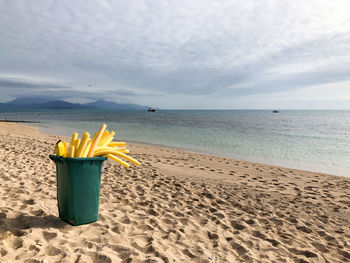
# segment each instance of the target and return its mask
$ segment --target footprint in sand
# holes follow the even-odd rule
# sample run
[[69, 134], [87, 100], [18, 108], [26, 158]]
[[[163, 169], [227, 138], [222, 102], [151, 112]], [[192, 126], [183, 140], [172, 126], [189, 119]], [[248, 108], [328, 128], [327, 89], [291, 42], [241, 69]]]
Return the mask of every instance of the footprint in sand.
[[57, 233], [44, 231], [43, 234], [44, 238], [47, 242], [51, 242], [49, 241], [57, 237]]
[[192, 259], [194, 259], [196, 257], [195, 254], [193, 254], [190, 250], [186, 249], [185, 248], [182, 252], [182, 253]]
[[299, 250], [295, 248], [288, 248], [288, 250], [292, 253], [296, 255], [302, 255], [308, 258], [317, 258], [318, 256], [318, 255], [308, 250]]
[[131, 243], [131, 246], [143, 253], [150, 253], [154, 252], [154, 249], [152, 245], [153, 238], [145, 235], [141, 236], [135, 236], [134, 240], [135, 241]]
[[6, 249], [2, 248], [1, 247], [0, 254], [3, 258], [5, 255], [7, 255], [8, 251]]
[[122, 262], [129, 262], [128, 258], [133, 254], [134, 254], [134, 249], [132, 248], [120, 245], [110, 245], [111, 249], [118, 253], [119, 257], [124, 261]]
[[12, 248], [17, 250], [18, 249], [22, 247], [23, 247], [23, 240], [20, 238], [15, 238], [12, 242], [11, 246]]
[[241, 256], [247, 253], [248, 251], [247, 249], [238, 243], [234, 242], [231, 242], [231, 246], [239, 255], [240, 256]]
[[296, 229], [303, 232], [308, 234], [313, 232], [312, 231], [311, 229], [306, 227], [307, 226], [296, 226]]
[[[91, 257], [93, 261], [93, 262], [104, 263], [110, 263], [112, 262], [111, 258], [105, 255], [98, 253], [94, 253]], [[79, 262], [81, 261], [77, 261], [75, 262]]]
[[61, 249], [57, 248], [53, 246], [48, 246], [46, 249], [46, 253], [50, 256], [55, 256], [60, 254], [61, 253]]
[[255, 221], [253, 219], [249, 219], [245, 221], [246, 223], [250, 225], [254, 225], [255, 223]]
[[231, 225], [234, 229], [238, 230], [242, 230], [246, 228], [245, 226], [236, 221], [231, 221]]
[[328, 253], [329, 251], [323, 244], [316, 242], [312, 242], [311, 244], [318, 250], [323, 253]]
[[125, 227], [119, 224], [115, 223], [115, 225], [111, 230], [116, 233], [119, 234], [120, 234], [124, 231]]

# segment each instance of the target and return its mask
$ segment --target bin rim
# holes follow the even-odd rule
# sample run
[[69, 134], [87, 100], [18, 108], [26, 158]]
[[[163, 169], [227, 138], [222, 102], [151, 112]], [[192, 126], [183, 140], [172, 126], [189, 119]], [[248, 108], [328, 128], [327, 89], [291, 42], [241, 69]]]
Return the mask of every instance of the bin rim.
[[78, 161], [76, 162], [85, 161], [104, 161], [108, 159], [107, 157], [77, 157], [71, 158], [65, 157], [54, 155], [49, 155], [49, 158], [55, 162], [59, 160], [62, 161], [67, 161], [71, 162]]

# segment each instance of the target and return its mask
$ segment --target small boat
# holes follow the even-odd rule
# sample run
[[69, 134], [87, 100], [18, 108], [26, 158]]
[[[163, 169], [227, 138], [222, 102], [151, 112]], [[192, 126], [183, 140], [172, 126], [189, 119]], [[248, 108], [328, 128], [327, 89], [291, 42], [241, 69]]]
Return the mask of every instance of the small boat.
[[155, 112], [157, 110], [155, 108], [151, 107], [149, 107], [148, 110], [148, 112]]
[[279, 113], [279, 111], [278, 110], [274, 110], [271, 112], [275, 113]]

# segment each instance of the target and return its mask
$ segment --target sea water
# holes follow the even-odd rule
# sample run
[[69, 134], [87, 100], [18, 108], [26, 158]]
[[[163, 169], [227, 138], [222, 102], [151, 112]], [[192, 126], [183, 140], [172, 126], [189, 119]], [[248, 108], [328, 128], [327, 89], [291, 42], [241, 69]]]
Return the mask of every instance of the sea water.
[[36, 121], [42, 122], [35, 125], [44, 132], [70, 136], [73, 131], [82, 132], [86, 130], [92, 133], [98, 130], [102, 123], [106, 123], [109, 130], [116, 131], [116, 138], [130, 142], [146, 143], [177, 148], [214, 155], [275, 165], [306, 170], [346, 176], [350, 176], [350, 111], [281, 111], [275, 114], [270, 111], [238, 110], [162, 110], [151, 112], [134, 110], [130, 111], [124, 110], [115, 111], [87, 110], [74, 111], [70, 110], [48, 110], [44, 111], [20, 112], [0, 112], [0, 119]]

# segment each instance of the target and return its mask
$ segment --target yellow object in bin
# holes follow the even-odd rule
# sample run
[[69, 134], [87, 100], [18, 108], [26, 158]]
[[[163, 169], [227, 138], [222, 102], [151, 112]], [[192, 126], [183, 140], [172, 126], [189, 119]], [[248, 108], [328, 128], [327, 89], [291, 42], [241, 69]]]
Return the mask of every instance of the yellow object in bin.
[[68, 142], [64, 142], [64, 153], [63, 157], [67, 157], [68, 155], [68, 149], [69, 145]]
[[69, 158], [73, 158], [74, 156], [75, 150], [75, 146], [70, 145], [69, 148], [68, 156]]
[[70, 145], [75, 146], [75, 142], [76, 144], [75, 140], [76, 141], [78, 137], [78, 133], [74, 133], [73, 132], [71, 141]]
[[[129, 167], [130, 165], [127, 161], [131, 163], [137, 166], [141, 163], [128, 155], [131, 152], [125, 147], [127, 143], [119, 141], [113, 141], [113, 138], [116, 132], [106, 130], [107, 124], [102, 124], [99, 131], [95, 133], [91, 139], [89, 132], [84, 132], [82, 138], [78, 138], [78, 133], [75, 132], [72, 134], [71, 143], [59, 141], [56, 145], [55, 150], [56, 156], [61, 156], [65, 158], [84, 158], [103, 157], [107, 157], [117, 162], [125, 167]], [[122, 158], [126, 160], [126, 161], [120, 159]]]
[[77, 151], [75, 155], [75, 157], [81, 157], [82, 154], [88, 142], [90, 135], [88, 132], [84, 132], [83, 136], [81, 140]]
[[105, 125], [107, 124], [102, 124], [100, 129], [96, 137], [92, 143], [88, 153], [87, 157], [92, 157], [96, 147], [98, 146], [99, 141], [100, 141], [103, 134], [107, 126]]

